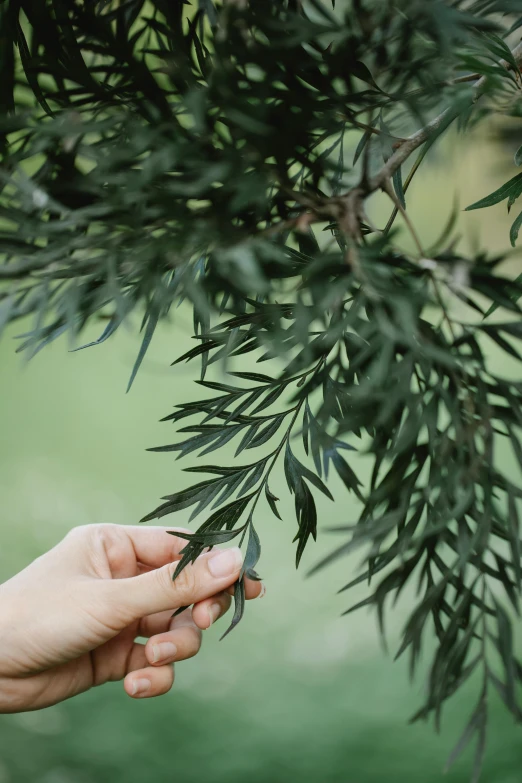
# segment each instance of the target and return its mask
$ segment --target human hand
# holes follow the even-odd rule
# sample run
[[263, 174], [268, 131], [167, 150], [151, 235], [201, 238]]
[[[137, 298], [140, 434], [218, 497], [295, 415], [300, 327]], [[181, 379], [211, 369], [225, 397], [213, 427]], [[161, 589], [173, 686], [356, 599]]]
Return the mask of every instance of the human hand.
[[[43, 708], [107, 682], [124, 679], [124, 688], [128, 695], [138, 698], [162, 695], [171, 689], [174, 680], [173, 663], [195, 655], [201, 646], [201, 630], [207, 628], [230, 607], [231, 597], [227, 590], [238, 578], [242, 562], [240, 549], [213, 550], [202, 555], [172, 580], [172, 576], [186, 541], [159, 528], [106, 525], [94, 525], [74, 528], [58, 545], [0, 587], [0, 713], [18, 712]], [[246, 598], [255, 598], [263, 592], [262, 583], [246, 580]], [[173, 611], [182, 606], [193, 606], [172, 619]], [[135, 642], [137, 636], [149, 637], [145, 645]]]

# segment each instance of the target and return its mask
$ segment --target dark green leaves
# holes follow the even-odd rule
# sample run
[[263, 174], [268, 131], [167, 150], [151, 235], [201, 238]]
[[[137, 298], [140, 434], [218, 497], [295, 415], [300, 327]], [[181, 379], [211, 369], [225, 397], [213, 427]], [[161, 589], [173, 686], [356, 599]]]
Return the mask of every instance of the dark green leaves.
[[221, 636], [221, 640], [225, 638], [237, 625], [240, 621], [244, 613], [245, 603], [245, 590], [244, 579], [242, 578], [236, 582], [234, 589], [234, 612], [231, 623], [225, 633]]
[[313, 496], [305, 479], [312, 483], [331, 498], [331, 495], [320, 479], [295, 458], [289, 443], [287, 443], [284, 461], [285, 476], [290, 492], [295, 496], [295, 506], [298, 523], [298, 532], [294, 540], [298, 541], [296, 556], [296, 565], [298, 566], [308, 540], [311, 535], [315, 539], [317, 535], [317, 512]]
[[319, 477], [304, 465], [294, 456], [289, 443], [287, 443], [285, 454], [284, 467], [286, 479], [289, 487], [292, 493], [297, 493], [302, 488], [304, 478], [311, 483], [324, 494], [333, 501], [333, 497], [326, 486]]
[[466, 208], [467, 211], [489, 207], [508, 199], [508, 208], [510, 208], [515, 201], [522, 193], [522, 174], [518, 174], [490, 195], [474, 203]]
[[265, 492], [267, 501], [272, 511], [277, 518], [281, 519], [276, 503], [277, 503], [278, 499], [270, 490], [267, 483], [265, 486]]
[[510, 232], [510, 241], [512, 246], [515, 247], [519, 234], [520, 229], [522, 226], [522, 211], [512, 225]]
[[[272, 491], [274, 471], [282, 471], [295, 504], [297, 565], [319, 529], [316, 490], [331, 500], [332, 494], [325, 482], [334, 474], [349, 495], [346, 524], [337, 531], [346, 538], [317, 567], [340, 561], [355, 550], [365, 553], [363, 573], [348, 576], [346, 589], [368, 580], [370, 594], [346, 611], [374, 607], [383, 637], [386, 614], [405, 591], [417, 585], [417, 599], [404, 628], [398, 654], [408, 654], [412, 676], [423, 653], [428, 627], [434, 630], [438, 644], [432, 657], [426, 701], [415, 717], [433, 716], [439, 727], [445, 704], [481, 665], [489, 667], [489, 647], [494, 643], [504, 668], [504, 679], [487, 676], [513, 711], [519, 709], [512, 698], [516, 668], [509, 617], [501, 613], [484, 578], [497, 581], [510, 604], [517, 608], [521, 568], [517, 502], [520, 492], [510, 480], [491, 466], [494, 433], [509, 436], [517, 459], [522, 461], [520, 442], [522, 385], [494, 376], [486, 361], [488, 339], [517, 362], [522, 331], [519, 321], [520, 282], [496, 274], [497, 259], [439, 256], [438, 285], [444, 285], [440, 308], [448, 292], [457, 290], [468, 300], [478, 292], [487, 303], [510, 308], [512, 321], [459, 323], [446, 314], [436, 324], [430, 314], [436, 292], [432, 276], [406, 258], [370, 241], [364, 250], [365, 286], [316, 248], [303, 284], [310, 285], [310, 303], [277, 305], [239, 297], [233, 315], [226, 315], [197, 335], [199, 345], [184, 358], [201, 360], [208, 369], [219, 360], [228, 362], [228, 373], [199, 383], [209, 396], [180, 404], [167, 419], [181, 426], [177, 443], [156, 450], [185, 454], [218, 451], [236, 439], [237, 465], [206, 465], [188, 470], [210, 473], [212, 477], [164, 499], [155, 516], [193, 506], [194, 515], [211, 506], [212, 514], [188, 539], [185, 564], [207, 545], [239, 539], [245, 547], [244, 576], [255, 578], [262, 537], [259, 499], [280, 519], [278, 499]], [[477, 738], [476, 770], [484, 752], [485, 714], [481, 705], [457, 750]], [[314, 285], [314, 264], [328, 262], [329, 284], [342, 292], [341, 304], [324, 308], [324, 269], [320, 282]], [[369, 480], [362, 482], [353, 453], [358, 439], [373, 467]], [[236, 369], [244, 351], [262, 359], [268, 372]], [[284, 369], [271, 376], [272, 356], [292, 357]], [[236, 587], [235, 627], [243, 612], [241, 586]], [[258, 461], [241, 464], [242, 455], [259, 448]], [[488, 652], [477, 652], [477, 640], [487, 638]], [[496, 551], [499, 542], [510, 551], [510, 559]], [[498, 631], [483, 630], [497, 616]]]
[[259, 578], [255, 570], [257, 564], [261, 556], [261, 543], [258, 535], [252, 522], [250, 522], [249, 527], [248, 542], [243, 567], [243, 571], [246, 576], [255, 575], [256, 578]]

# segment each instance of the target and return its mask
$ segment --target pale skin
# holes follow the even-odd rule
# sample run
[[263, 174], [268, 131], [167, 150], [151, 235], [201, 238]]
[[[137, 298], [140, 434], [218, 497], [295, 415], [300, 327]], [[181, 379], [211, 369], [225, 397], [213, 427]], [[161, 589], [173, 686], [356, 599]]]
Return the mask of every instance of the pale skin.
[[[0, 586], [0, 713], [22, 712], [50, 706], [106, 682], [122, 680], [125, 692], [135, 699], [154, 697], [167, 693], [174, 683], [174, 663], [194, 656], [200, 650], [202, 632], [226, 612], [231, 604], [231, 588], [241, 572], [242, 559], [240, 549], [213, 550], [202, 555], [173, 580], [172, 576], [186, 541], [160, 528], [107, 525], [94, 525], [75, 528], [58, 545]], [[262, 595], [265, 590], [260, 582], [246, 580], [246, 596], [251, 599]], [[181, 606], [191, 607], [174, 618], [172, 613]], [[136, 637], [147, 637], [146, 645], [136, 642]]]

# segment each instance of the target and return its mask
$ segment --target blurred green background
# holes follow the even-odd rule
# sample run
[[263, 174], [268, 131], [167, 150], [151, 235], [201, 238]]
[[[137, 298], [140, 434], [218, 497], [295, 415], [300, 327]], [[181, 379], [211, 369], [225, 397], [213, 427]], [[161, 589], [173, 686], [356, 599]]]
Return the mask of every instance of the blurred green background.
[[[0, 783], [141, 783], [148, 780], [199, 783], [349, 783], [467, 781], [470, 773], [470, 751], [443, 777], [444, 762], [476, 698], [474, 684], [447, 707], [441, 736], [427, 724], [406, 725], [422, 698], [422, 677], [409, 684], [404, 660], [396, 663], [382, 651], [373, 615], [363, 612], [343, 618], [341, 612], [364, 595], [364, 587], [350, 595], [335, 593], [356, 569], [358, 559], [344, 560], [308, 580], [303, 573], [335, 542], [326, 534], [306, 553], [302, 570], [296, 574], [293, 565], [294, 511], [280, 476], [270, 486], [282, 499], [283, 522], [268, 515], [261, 526], [263, 553], [260, 569], [268, 587], [265, 600], [249, 605], [242, 625], [222, 643], [217, 642], [222, 627], [208, 631], [198, 658], [179, 665], [174, 691], [158, 700], [132, 702], [119, 684], [109, 685], [42, 712], [0, 717]], [[191, 385], [195, 366], [168, 366], [190, 343], [190, 313], [181, 309], [159, 330], [130, 395], [124, 392], [138, 345], [135, 325], [101, 346], [71, 354], [65, 340], [51, 346], [28, 364], [14, 353], [16, 328], [7, 333], [0, 346], [0, 493], [2, 513], [0, 579], [5, 579], [54, 544], [73, 526], [104, 521], [131, 525], [155, 506], [159, 497], [189, 482], [171, 456], [146, 453], [146, 447], [172, 442], [172, 425], [157, 423], [175, 404], [201, 392]], [[452, 138], [410, 190], [409, 212], [426, 244], [436, 238], [458, 192], [462, 207], [500, 185], [513, 150], [481, 138], [464, 148]], [[493, 700], [489, 747], [483, 781], [517, 783], [521, 782], [522, 734], [499, 704]], [[479, 237], [491, 249], [504, 249], [508, 243], [508, 220], [502, 207], [462, 216], [463, 242], [474, 244]], [[322, 526], [351, 521], [350, 498], [338, 491], [335, 504], [320, 501]], [[392, 642], [404, 616], [406, 602], [391, 615], [388, 622]], [[377, 201], [373, 215], [379, 224], [387, 213]], [[517, 257], [508, 263], [516, 272]]]

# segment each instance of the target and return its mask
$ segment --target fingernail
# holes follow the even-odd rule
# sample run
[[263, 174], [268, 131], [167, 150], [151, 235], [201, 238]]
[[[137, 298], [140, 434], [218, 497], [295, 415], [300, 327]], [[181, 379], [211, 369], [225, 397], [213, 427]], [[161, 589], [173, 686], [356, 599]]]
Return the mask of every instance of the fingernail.
[[175, 644], [171, 642], [164, 642], [152, 645], [152, 659], [153, 663], [156, 663], [164, 661], [170, 661], [174, 659], [177, 653], [177, 648]]
[[240, 569], [243, 561], [243, 557], [241, 551], [237, 546], [217, 553], [208, 560], [208, 567], [211, 574], [217, 578], [223, 578], [231, 575]]
[[151, 680], [143, 678], [141, 679], [134, 680], [132, 690], [132, 694], [133, 696], [137, 695], [141, 695], [145, 693], [150, 689], [151, 685]]
[[221, 612], [221, 607], [219, 603], [215, 603], [210, 606], [208, 610], [209, 620], [209, 626], [213, 624], [218, 618]]
[[265, 596], [266, 592], [266, 586], [264, 582], [262, 582], [261, 585], [261, 591], [258, 597], [258, 598], [262, 598]]

